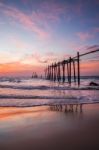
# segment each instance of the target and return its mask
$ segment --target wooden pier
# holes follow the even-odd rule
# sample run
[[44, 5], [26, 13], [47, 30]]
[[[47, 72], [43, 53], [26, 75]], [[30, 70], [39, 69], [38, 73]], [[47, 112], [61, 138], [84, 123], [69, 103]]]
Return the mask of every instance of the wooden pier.
[[55, 82], [56, 81], [60, 82], [58, 83], [62, 82], [64, 83], [67, 79], [67, 81], [69, 84], [70, 85], [71, 85], [72, 79], [73, 76], [73, 82], [78, 84], [79, 87], [80, 83], [80, 63], [81, 57], [86, 55], [94, 53], [99, 52], [99, 49], [95, 50], [82, 54], [78, 54], [80, 53], [78, 51], [76, 56], [71, 58], [70, 56], [69, 59], [61, 61], [62, 62], [53, 63], [46, 68], [45, 71], [45, 78], [47, 79]]

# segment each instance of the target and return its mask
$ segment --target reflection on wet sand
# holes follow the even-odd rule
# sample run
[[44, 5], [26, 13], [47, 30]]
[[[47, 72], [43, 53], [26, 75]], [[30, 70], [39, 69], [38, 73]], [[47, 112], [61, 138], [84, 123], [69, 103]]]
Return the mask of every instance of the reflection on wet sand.
[[31, 108], [28, 107], [24, 108], [26, 107], [21, 108], [13, 107], [0, 107], [0, 121], [2, 118], [2, 120], [6, 119], [5, 120], [13, 118], [18, 117], [29, 115], [34, 115], [32, 116], [38, 115], [44, 111], [47, 110], [47, 107], [41, 106], [43, 107], [29, 107]]
[[[51, 105], [47, 107], [23, 108], [0, 108], [0, 114], [5, 118], [0, 121], [0, 150], [42, 150], [40, 149], [47, 150], [74, 150], [72, 149], [79, 150], [86, 150], [91, 149], [95, 150], [99, 149], [99, 141], [98, 143], [99, 135], [99, 104], [90, 105], [74, 104], [62, 105], [56, 104], [58, 105]], [[9, 114], [10, 115], [5, 117], [5, 114]], [[82, 115], [83, 113], [83, 118], [82, 120]]]
[[49, 106], [50, 110], [57, 111], [62, 111], [66, 113], [70, 112], [71, 113], [76, 112], [80, 112], [81, 113], [83, 109], [82, 110], [83, 104], [57, 104], [55, 105], [56, 104], [52, 105]]

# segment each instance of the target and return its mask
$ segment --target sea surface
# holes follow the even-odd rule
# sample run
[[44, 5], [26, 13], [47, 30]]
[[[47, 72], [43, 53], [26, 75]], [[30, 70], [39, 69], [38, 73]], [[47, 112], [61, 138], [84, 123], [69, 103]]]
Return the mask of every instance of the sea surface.
[[6, 106], [7, 107], [13, 107], [11, 106], [18, 107], [28, 107], [44, 105], [57, 104], [70, 104], [89, 103], [98, 103], [99, 101], [99, 86], [89, 86], [89, 83], [93, 81], [99, 84], [99, 77], [82, 77], [81, 80], [81, 84], [78, 88], [78, 85], [74, 83], [71, 84], [71, 86], [66, 83], [63, 84], [62, 82], [60, 83], [38, 78], [36, 79], [28, 77], [13, 77], [15, 78], [9, 77], [0, 77], [0, 106], [2, 107]]

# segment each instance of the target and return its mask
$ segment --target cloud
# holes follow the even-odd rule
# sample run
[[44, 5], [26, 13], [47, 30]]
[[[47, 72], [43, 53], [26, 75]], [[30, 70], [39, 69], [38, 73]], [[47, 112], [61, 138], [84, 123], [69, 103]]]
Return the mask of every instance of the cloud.
[[19, 56], [15, 55], [15, 53], [11, 53], [6, 51], [2, 51], [1, 53], [0, 51], [0, 62], [1, 64], [5, 63], [14, 62], [19, 60]]
[[0, 4], [1, 12], [5, 14], [7, 16], [13, 19], [13, 21], [17, 22], [15, 23], [20, 23], [23, 27], [35, 33], [41, 38], [47, 38], [49, 35], [49, 33], [41, 28], [37, 22], [36, 23], [35, 18], [32, 17], [32, 16], [25, 13], [16, 8], [7, 6], [1, 3]]
[[31, 54], [25, 54], [20, 60], [21, 63], [26, 64], [34, 65], [39, 66], [40, 65], [39, 60], [41, 56], [40, 55], [38, 52], [34, 52]]
[[67, 59], [71, 56], [65, 53], [65, 54], [56, 53], [52, 52], [48, 52], [44, 55], [46, 56], [44, 56], [39, 60], [42, 64], [43, 63], [49, 64], [61, 61], [65, 59]]
[[35, 51], [36, 52], [34, 52], [31, 54], [26, 54], [20, 61], [25, 64], [34, 64], [35, 65], [36, 64], [38, 66], [43, 66], [44, 63], [47, 63], [53, 60], [55, 60], [55, 57], [50, 55], [50, 56], [45, 54], [44, 56], [44, 54], [42, 55]]
[[31, 64], [35, 65], [36, 64], [38, 66], [45, 66], [47, 64], [59, 61], [60, 58], [61, 60], [67, 57], [64, 57], [69, 55], [60, 54], [62, 55], [52, 52], [48, 52], [44, 54], [41, 54], [39, 53], [35, 50], [36, 51], [31, 54], [27, 54], [19, 61], [25, 64]]
[[22, 3], [26, 4], [30, 1], [28, 0], [20, 0], [22, 1]]
[[[61, 3], [57, 3], [53, 1], [43, 1], [42, 3], [38, 4], [40, 6], [35, 10], [31, 10], [31, 12], [25, 12], [16, 7], [8, 6], [3, 3], [0, 3], [0, 12], [4, 14], [5, 16], [9, 17], [10, 21], [10, 23], [14, 23], [12, 22], [18, 23], [24, 27], [24, 28], [29, 30], [33, 32], [41, 38], [39, 39], [45, 39], [50, 37], [51, 35], [51, 24], [55, 23], [55, 24], [61, 20], [61, 15], [63, 15], [65, 19], [70, 20], [70, 16], [68, 16], [68, 12], [70, 9], [69, 5], [67, 4], [65, 5]], [[28, 3], [28, 5], [34, 5], [30, 3], [31, 2], [27, 0], [22, 0], [23, 3]]]
[[86, 31], [81, 32], [77, 32], [76, 35], [76, 36], [80, 38], [81, 41], [84, 41], [92, 39], [97, 37], [97, 35], [99, 32], [99, 27], [92, 27], [92, 28], [85, 32]]
[[22, 51], [30, 48], [30, 44], [27, 43], [20, 38], [16, 35], [15, 36], [11, 36], [9, 37], [9, 41], [12, 45], [13, 46], [14, 46], [16, 50], [17, 48], [17, 51], [21, 51], [20, 50]]
[[90, 46], [86, 46], [86, 50], [95, 50], [99, 49], [99, 45], [94, 45]]
[[90, 62], [86, 61], [80, 64], [81, 70], [80, 68], [81, 72], [81, 75], [91, 75], [89, 76], [94, 75], [99, 75], [99, 69], [97, 69], [99, 65], [99, 60], [97, 61], [98, 60], [94, 61], [88, 61]]
[[79, 40], [85, 41], [90, 39], [94, 37], [95, 36], [91, 33], [85, 32], [78, 32], [76, 35], [81, 39]]
[[99, 27], [95, 27], [94, 29], [93, 27], [93, 32], [96, 33], [98, 33], [99, 31]]
[[[71, 14], [69, 17], [69, 13], [71, 10], [71, 5], [67, 3], [65, 4], [54, 1], [43, 1], [42, 3], [38, 4], [38, 8], [36, 5], [35, 9], [36, 7], [35, 11], [33, 8], [29, 13], [29, 9], [27, 12], [23, 11], [16, 7], [8, 6], [3, 3], [0, 3], [0, 12], [4, 14], [6, 16], [10, 18], [10, 23], [14, 22], [19, 24], [26, 29], [27, 29], [33, 32], [37, 35], [42, 39], [44, 38], [45, 39], [50, 37], [51, 35], [51, 24], [52, 26], [54, 22], [55, 24], [61, 20], [61, 16], [62, 16], [68, 21], [72, 20], [71, 19]], [[28, 5], [34, 5], [36, 3], [31, 4], [32, 1], [24, 0], [21, 1], [24, 3], [28, 3]], [[32, 7], [34, 6], [30, 6]]]
[[52, 21], [58, 21], [59, 20], [61, 15], [65, 15], [67, 10], [68, 10], [68, 5], [64, 5], [61, 3], [60, 3], [53, 1], [43, 1], [45, 2], [41, 3], [41, 8], [42, 12], [46, 13], [46, 17]]
[[91, 51], [99, 49], [99, 45], [85, 45], [83, 46], [78, 48], [79, 52], [85, 53]]
[[43, 73], [44, 69], [42, 66], [32, 65], [28, 64], [24, 64], [18, 61], [14, 62], [2, 64], [0, 64], [0, 75], [4, 76], [8, 75], [7, 76], [9, 75], [14, 76], [19, 76], [20, 75], [25, 76], [30, 75], [31, 77], [32, 73], [33, 72], [37, 72], [39, 74]]

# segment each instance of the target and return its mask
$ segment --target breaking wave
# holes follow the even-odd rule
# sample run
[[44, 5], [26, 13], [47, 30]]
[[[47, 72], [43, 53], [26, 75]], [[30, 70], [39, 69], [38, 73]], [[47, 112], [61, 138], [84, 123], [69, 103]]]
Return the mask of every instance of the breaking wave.
[[99, 86], [84, 86], [80, 87], [74, 86], [76, 87], [72, 86], [73, 87], [67, 86], [43, 86], [45, 85], [41, 86], [24, 86], [10, 85], [0, 85], [0, 88], [6, 88], [13, 89], [28, 90], [99, 90]]
[[[73, 85], [69, 86], [66, 84], [59, 84], [50, 82], [43, 79], [44, 80], [39, 79], [35, 80], [35, 79], [14, 79], [1, 78], [0, 81], [0, 107], [29, 107], [46, 105], [55, 104], [70, 104], [87, 103], [95, 103], [99, 102], [99, 94], [98, 89], [99, 91], [99, 86], [88, 86], [90, 81], [91, 81], [90, 79], [84, 80], [83, 85], [82, 84], [79, 88], [77, 85]], [[99, 81], [97, 78], [97, 83], [99, 83]]]

